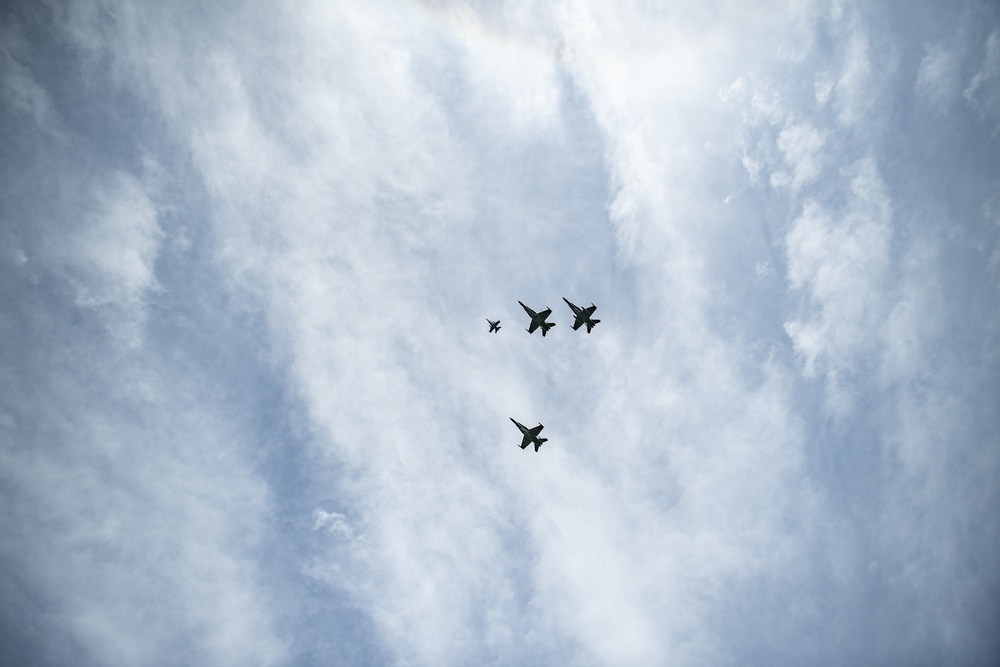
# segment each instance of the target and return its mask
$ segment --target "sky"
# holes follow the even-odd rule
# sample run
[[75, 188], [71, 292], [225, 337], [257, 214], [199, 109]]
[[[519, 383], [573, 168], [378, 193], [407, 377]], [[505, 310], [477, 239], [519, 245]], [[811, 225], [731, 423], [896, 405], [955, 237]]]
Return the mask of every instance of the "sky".
[[[19, 0], [0, 10], [0, 663], [14, 665], [325, 665], [994, 665], [1000, 662], [1000, 120], [1000, 4], [986, 0], [445, 1], [160, 2]], [[519, 303], [552, 309], [553, 330], [530, 334]], [[597, 307], [594, 332], [575, 331], [564, 300]], [[511, 419], [545, 426], [541, 451], [523, 450]]]

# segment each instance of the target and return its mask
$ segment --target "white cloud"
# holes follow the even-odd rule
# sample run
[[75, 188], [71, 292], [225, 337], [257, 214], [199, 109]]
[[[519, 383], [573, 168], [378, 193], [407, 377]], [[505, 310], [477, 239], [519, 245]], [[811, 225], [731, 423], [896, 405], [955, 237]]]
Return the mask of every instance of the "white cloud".
[[733, 82], [720, 97], [727, 103], [742, 105], [743, 125], [737, 140], [740, 152], [742, 165], [750, 177], [751, 183], [757, 186], [764, 181], [765, 172], [773, 168], [778, 159], [778, 151], [771, 134], [760, 130], [768, 125], [776, 125], [783, 121], [784, 113], [782, 103], [777, 93], [771, 89], [766, 81], [760, 81], [753, 77], [740, 77]]
[[832, 21], [828, 26], [837, 45], [834, 50], [832, 66], [816, 79], [816, 98], [822, 107], [829, 94], [837, 113], [837, 121], [843, 127], [857, 131], [863, 127], [865, 132], [881, 132], [884, 121], [878, 105], [886, 102], [880, 93], [896, 74], [899, 57], [895, 43], [874, 30], [885, 19], [861, 3], [849, 2], [834, 2], [831, 14]]
[[856, 28], [845, 32], [846, 46], [843, 55], [844, 61], [834, 89], [835, 100], [839, 111], [838, 120], [845, 125], [854, 125], [861, 122], [873, 99], [870, 94], [873, 76], [869, 50], [869, 37]]
[[[974, 537], [947, 524], [989, 505], [989, 491], [947, 497], [979, 446], [950, 455], [929, 423], [970, 442], [957, 407], [986, 381], [949, 384], [944, 327], [926, 323], [948, 299], [942, 238], [900, 223], [907, 173], [887, 155], [878, 130], [893, 94], [921, 94], [878, 57], [893, 50], [894, 33], [872, 47], [866, 16], [853, 3], [787, 3], [660, 7], [579, 1], [557, 5], [315, 4], [196, 16], [153, 5], [60, 9], [79, 48], [114, 71], [119, 89], [157, 121], [149, 144], [173, 156], [206, 205], [172, 208], [161, 201], [170, 184], [98, 169], [90, 214], [60, 243], [46, 230], [53, 266], [75, 284], [83, 317], [146, 311], [155, 342], [184, 327], [200, 331], [211, 317], [175, 301], [205, 292], [207, 309], [260, 326], [208, 328], [202, 337], [221, 343], [187, 362], [161, 341], [114, 362], [80, 361], [80, 377], [101, 369], [115, 399], [112, 407], [62, 395], [75, 409], [58, 428], [68, 457], [41, 455], [35, 468], [6, 448], [5, 468], [18, 479], [47, 478], [67, 491], [21, 494], [80, 530], [66, 536], [38, 527], [17, 534], [13, 550], [51, 546], [51, 560], [17, 567], [54, 602], [95, 661], [140, 663], [198, 631], [189, 663], [330, 661], [310, 638], [349, 627], [359, 613], [371, 627], [353, 661], [416, 664], [709, 664], [847, 657], [837, 638], [860, 635], [858, 655], [877, 650], [867, 620], [905, 616], [909, 624], [882, 628], [887, 641], [950, 649], [957, 645], [912, 630], [944, 628], [944, 614], [929, 611], [947, 586], [934, 567], [990, 583], [984, 572], [962, 567], [955, 554]], [[602, 324], [591, 334], [572, 331], [558, 297], [579, 298], [597, 301]], [[558, 326], [546, 339], [525, 334], [517, 300], [554, 307]], [[509, 417], [545, 423], [549, 441], [539, 454], [520, 450]], [[267, 370], [249, 379], [214, 358], [232, 342]], [[272, 590], [275, 569], [311, 593], [306, 602]], [[294, 474], [255, 465], [265, 439]], [[964, 601], [995, 609], [968, 586], [947, 609], [963, 620]], [[34, 399], [0, 424], [30, 423], [47, 400]], [[289, 542], [273, 561], [259, 554], [260, 543], [275, 532]], [[155, 632], [141, 633], [152, 599], [168, 608]], [[60, 557], [97, 583], [73, 586]], [[504, 319], [501, 334], [486, 335], [484, 313]], [[181, 238], [178, 254], [160, 253], [167, 236]], [[943, 456], [957, 475], [933, 473]], [[972, 478], [986, 489], [995, 466]], [[125, 564], [104, 566], [101, 548]], [[915, 590], [916, 610], [899, 600]]]
[[892, 206], [874, 161], [866, 158], [852, 166], [846, 175], [850, 178], [850, 191], [843, 211], [831, 213], [817, 202], [809, 202], [793, 224], [787, 237], [788, 277], [791, 287], [806, 294], [810, 306], [806, 313], [786, 324], [786, 329], [793, 342], [797, 354], [802, 358], [806, 376], [824, 372], [838, 397], [834, 401], [843, 409], [849, 407], [849, 397], [836, 388], [845, 377], [865, 370], [854, 360], [868, 358], [879, 339], [887, 308], [886, 282], [890, 269], [890, 244], [892, 237]]
[[955, 54], [940, 45], [927, 48], [927, 52], [920, 64], [916, 82], [916, 91], [923, 101], [930, 109], [939, 114], [944, 113], [953, 100], [957, 96], [959, 81], [958, 63]]
[[92, 212], [84, 214], [79, 227], [70, 231], [64, 261], [79, 273], [78, 302], [82, 305], [100, 305], [111, 303], [130, 305], [140, 300], [145, 292], [155, 285], [154, 263], [162, 234], [157, 223], [155, 207], [141, 185], [128, 174], [118, 173], [113, 176], [108, 187], [95, 193], [95, 206]]
[[[274, 664], [282, 659], [283, 647], [266, 609], [269, 600], [253, 555], [264, 536], [262, 520], [267, 510], [266, 491], [236, 446], [242, 435], [212, 415], [214, 400], [201, 394], [204, 377], [187, 377], [178, 369], [159, 367], [109, 341], [95, 346], [88, 336], [53, 347], [46, 319], [24, 326], [40, 340], [38, 351], [18, 359], [4, 358], [5, 396], [2, 409], [17, 416], [0, 432], [0, 464], [5, 508], [1, 553], [34, 597], [58, 602], [44, 618], [36, 619], [49, 637], [46, 652], [58, 662], [68, 650], [79, 664], [164, 664], [176, 658], [192, 664]], [[34, 375], [37, 359], [48, 359], [44, 378]]]
[[95, 308], [104, 312], [109, 325], [125, 340], [136, 345], [141, 337], [147, 292], [156, 288], [155, 263], [163, 237], [154, 203], [141, 183], [129, 174], [118, 172], [110, 175], [105, 183], [97, 184], [84, 209], [70, 227], [61, 233], [51, 233], [44, 251], [49, 256], [45, 259], [73, 285], [77, 305], [87, 308]]
[[429, 10], [432, 16], [441, 22], [442, 33], [435, 36], [445, 40], [443, 46], [454, 42], [455, 56], [463, 69], [464, 80], [462, 84], [472, 111], [484, 122], [501, 124], [492, 131], [512, 134], [520, 141], [543, 138], [546, 134], [559, 133], [562, 98], [561, 74], [554, 41], [546, 31], [551, 19], [543, 9], [523, 3], [505, 5], [498, 16], [488, 16], [457, 3], [447, 9]]
[[830, 79], [827, 76], [823, 75], [818, 77], [814, 85], [814, 93], [816, 102], [819, 108], [825, 107], [828, 103], [835, 87], [835, 82]]
[[354, 532], [345, 515], [335, 512], [327, 512], [321, 509], [317, 509], [313, 511], [314, 524], [313, 522], [313, 530], [324, 529], [327, 534], [338, 534], [348, 540], [354, 539]]
[[986, 48], [981, 67], [969, 82], [963, 93], [970, 107], [978, 113], [981, 119], [992, 123], [994, 132], [1000, 127], [1000, 67], [1000, 31], [993, 31], [986, 42]]
[[817, 153], [824, 145], [824, 137], [814, 128], [807, 125], [790, 125], [783, 128], [777, 140], [777, 145], [784, 155], [784, 162], [791, 170], [791, 174], [784, 171], [773, 173], [770, 180], [772, 187], [790, 187], [794, 192], [815, 180], [821, 170], [821, 162]]

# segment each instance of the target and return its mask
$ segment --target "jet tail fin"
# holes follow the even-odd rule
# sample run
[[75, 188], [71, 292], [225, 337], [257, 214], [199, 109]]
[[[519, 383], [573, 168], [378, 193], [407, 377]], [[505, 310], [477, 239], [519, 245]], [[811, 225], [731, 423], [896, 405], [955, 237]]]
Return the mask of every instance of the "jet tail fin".
[[587, 332], [590, 333], [593, 327], [594, 326], [602, 320], [596, 319], [598, 320], [592, 320], [587, 326]]
[[535, 442], [535, 451], [538, 452], [542, 443], [547, 442], [547, 438], [537, 438], [537, 442]]
[[542, 329], [542, 333], [543, 337], [546, 335], [549, 329], [555, 326], [555, 323], [551, 323], [543, 322], [541, 325]]

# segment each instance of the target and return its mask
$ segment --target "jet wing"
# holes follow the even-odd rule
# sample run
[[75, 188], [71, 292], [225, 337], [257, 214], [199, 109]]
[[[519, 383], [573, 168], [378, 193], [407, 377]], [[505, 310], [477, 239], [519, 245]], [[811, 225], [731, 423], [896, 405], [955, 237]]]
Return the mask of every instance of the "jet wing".
[[525, 449], [530, 444], [532, 439], [530, 435], [525, 434], [523, 437], [522, 442], [520, 445], [520, 449]]
[[582, 310], [583, 314], [587, 317], [589, 318], [594, 312], [597, 306], [593, 305], [589, 307]]
[[528, 430], [531, 436], [536, 436], [541, 432], [544, 427], [543, 425], [539, 424], [539, 425]]
[[546, 310], [542, 311], [536, 315], [542, 320], [545, 320], [551, 313], [551, 309], [547, 308]]

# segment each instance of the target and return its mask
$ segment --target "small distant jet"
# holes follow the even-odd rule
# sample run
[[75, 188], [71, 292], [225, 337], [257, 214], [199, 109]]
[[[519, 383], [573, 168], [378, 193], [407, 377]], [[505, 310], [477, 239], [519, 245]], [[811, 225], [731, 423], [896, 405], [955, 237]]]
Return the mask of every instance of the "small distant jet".
[[556, 324], [544, 321], [551, 313], [550, 307], [541, 312], [537, 313], [519, 301], [518, 302], [531, 318], [531, 322], [527, 331], [531, 334], [541, 325], [543, 338], [546, 335], [548, 330]]
[[547, 441], [547, 438], [540, 438], [538, 435], [544, 427], [540, 423], [535, 427], [529, 429], [512, 418], [510, 419], [519, 429], [523, 433], [523, 438], [519, 448], [524, 449], [533, 442], [536, 453], [543, 443]]
[[571, 309], [575, 316], [575, 321], [572, 328], [576, 331], [582, 325], [586, 324], [588, 335], [592, 329], [601, 320], [595, 319], [590, 319], [597, 307], [593, 304], [587, 308], [581, 308], [570, 302], [564, 297], [563, 299]]
[[499, 331], [500, 327], [500, 320], [495, 321], [489, 320], [487, 317], [487, 321], [490, 325], [490, 329], [489, 332], [495, 333]]

